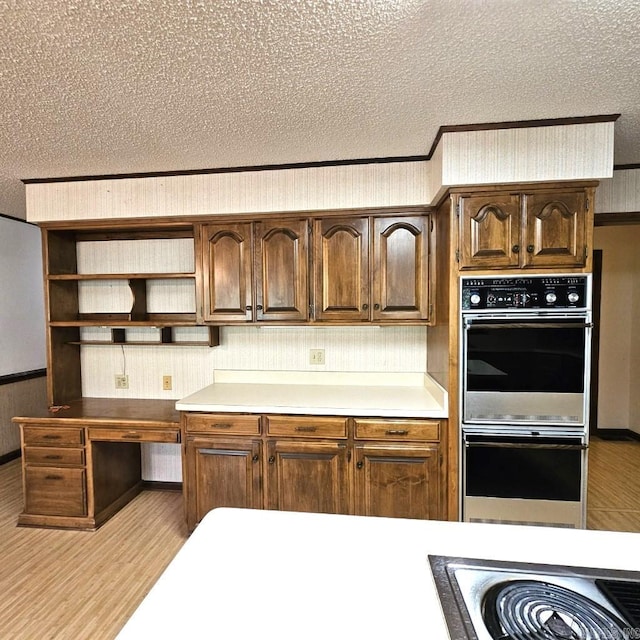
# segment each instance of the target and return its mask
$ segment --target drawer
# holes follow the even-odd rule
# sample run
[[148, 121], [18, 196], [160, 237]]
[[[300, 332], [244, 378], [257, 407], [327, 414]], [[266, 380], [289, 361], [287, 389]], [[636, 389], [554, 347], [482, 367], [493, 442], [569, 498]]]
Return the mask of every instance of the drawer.
[[322, 438], [345, 438], [347, 435], [347, 421], [345, 418], [329, 417], [314, 417], [304, 416], [300, 417], [290, 416], [267, 416], [267, 434], [271, 436], [319, 437]]
[[141, 429], [89, 428], [89, 440], [94, 441], [113, 441], [136, 442], [173, 443], [177, 443], [180, 441], [178, 429]]
[[84, 449], [43, 447], [25, 447], [23, 454], [25, 464], [43, 464], [51, 466], [53, 465], [70, 466], [84, 466], [85, 462], [85, 454]]
[[260, 415], [211, 414], [191, 414], [186, 417], [186, 429], [188, 432], [207, 433], [219, 433], [225, 435], [260, 435]]
[[387, 420], [365, 419], [355, 419], [355, 438], [361, 439], [394, 440], [394, 441], [407, 440], [432, 441], [439, 441], [440, 437], [440, 421], [418, 420]]
[[84, 443], [84, 430], [80, 427], [51, 427], [23, 426], [24, 445], [29, 446], [34, 445], [41, 446], [82, 446]]
[[75, 517], [87, 515], [86, 500], [86, 477], [84, 469], [44, 467], [25, 467], [25, 513], [31, 514], [65, 516]]

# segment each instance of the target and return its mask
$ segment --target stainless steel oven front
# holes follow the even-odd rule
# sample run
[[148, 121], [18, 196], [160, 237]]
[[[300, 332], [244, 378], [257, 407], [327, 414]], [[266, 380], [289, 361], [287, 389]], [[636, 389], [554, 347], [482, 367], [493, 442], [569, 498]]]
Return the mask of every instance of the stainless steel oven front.
[[572, 275], [528, 275], [524, 277], [465, 277], [461, 279], [460, 425], [461, 433], [461, 514], [464, 520], [519, 523], [579, 527], [585, 525], [591, 326], [591, 280], [588, 274]]

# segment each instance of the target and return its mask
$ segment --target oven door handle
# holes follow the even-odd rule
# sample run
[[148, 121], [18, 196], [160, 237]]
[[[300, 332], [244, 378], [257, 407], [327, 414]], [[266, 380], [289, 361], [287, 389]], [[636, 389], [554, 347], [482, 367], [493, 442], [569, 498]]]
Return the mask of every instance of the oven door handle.
[[505, 329], [547, 329], [572, 328], [585, 329], [594, 327], [592, 323], [582, 322], [568, 323], [546, 322], [517, 322], [483, 323], [477, 323], [472, 320], [465, 321], [465, 329], [496, 329], [500, 330]]
[[568, 444], [532, 443], [517, 443], [495, 442], [488, 441], [478, 442], [470, 442], [465, 439], [465, 448], [498, 448], [521, 449], [565, 450], [586, 450], [589, 446], [585, 444], [575, 445]]

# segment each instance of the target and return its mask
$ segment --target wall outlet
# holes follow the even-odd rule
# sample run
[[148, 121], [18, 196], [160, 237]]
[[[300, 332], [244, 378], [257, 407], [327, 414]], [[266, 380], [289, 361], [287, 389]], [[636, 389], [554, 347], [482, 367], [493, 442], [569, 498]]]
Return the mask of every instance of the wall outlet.
[[115, 374], [115, 389], [129, 389], [129, 382], [128, 375], [122, 374]]
[[172, 388], [172, 376], [168, 375], [164, 375], [162, 378], [162, 389], [165, 390], [171, 390]]
[[310, 364], [321, 365], [325, 364], [325, 353], [324, 349], [310, 349]]

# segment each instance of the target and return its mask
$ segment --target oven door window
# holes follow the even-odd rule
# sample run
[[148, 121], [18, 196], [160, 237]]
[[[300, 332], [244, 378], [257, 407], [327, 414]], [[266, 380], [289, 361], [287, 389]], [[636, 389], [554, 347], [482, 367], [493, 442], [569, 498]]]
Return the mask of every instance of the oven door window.
[[555, 393], [583, 393], [585, 382], [586, 326], [574, 320], [530, 320], [519, 322], [511, 320], [481, 320], [467, 323], [466, 330], [466, 342], [464, 358], [466, 392], [532, 392]]
[[582, 468], [584, 451], [578, 439], [565, 439], [560, 442], [556, 439], [534, 438], [468, 436], [465, 442], [465, 488], [467, 496], [575, 501], [579, 501], [581, 496]]

